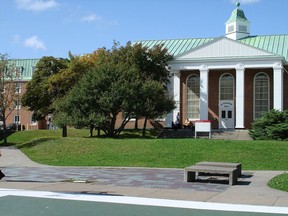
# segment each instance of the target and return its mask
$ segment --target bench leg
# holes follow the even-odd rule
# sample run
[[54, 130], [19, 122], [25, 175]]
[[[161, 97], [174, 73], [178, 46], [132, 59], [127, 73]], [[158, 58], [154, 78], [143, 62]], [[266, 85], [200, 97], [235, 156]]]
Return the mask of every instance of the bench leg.
[[196, 172], [192, 171], [185, 171], [184, 177], [184, 181], [187, 182], [191, 182], [196, 181]]
[[233, 171], [233, 172], [229, 174], [229, 185], [231, 186], [237, 184], [238, 178], [238, 171], [237, 170]]

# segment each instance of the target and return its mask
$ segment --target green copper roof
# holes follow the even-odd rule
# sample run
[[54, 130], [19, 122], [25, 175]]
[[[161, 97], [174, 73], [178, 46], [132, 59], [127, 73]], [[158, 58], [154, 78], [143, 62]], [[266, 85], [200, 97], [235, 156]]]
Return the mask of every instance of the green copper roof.
[[230, 17], [226, 23], [227, 24], [233, 22], [235, 22], [237, 20], [246, 21], [248, 20], [245, 15], [243, 10], [239, 9], [240, 5], [240, 4], [238, 1], [236, 5], [237, 7], [236, 9], [232, 11], [232, 13]]
[[137, 43], [142, 43], [142, 45], [147, 47], [151, 48], [156, 45], [160, 45], [162, 44], [164, 45], [164, 49], [165, 47], [171, 55], [175, 56], [197, 47], [215, 39], [216, 38], [196, 38], [192, 39], [180, 39], [160, 40], [154, 40], [138, 41], [134, 42]]
[[25, 81], [30, 80], [32, 78], [32, 74], [34, 69], [36, 65], [39, 60], [40, 59], [12, 59], [8, 61], [10, 62], [10, 63], [15, 65], [17, 67], [22, 67], [23, 71], [22, 76], [22, 80]]
[[240, 42], [259, 49], [270, 52], [280, 56], [283, 56], [288, 63], [288, 35], [268, 35], [266, 36], [250, 36], [243, 39], [237, 40]]
[[[288, 35], [271, 35], [269, 36], [250, 36], [243, 39], [238, 40], [238, 42], [260, 49], [264, 51], [270, 52], [280, 56], [283, 56], [288, 63]], [[193, 39], [179, 39], [157, 40], [137, 41], [134, 43], [142, 43], [142, 45], [151, 48], [156, 45], [163, 44], [168, 51], [171, 55], [176, 56], [192, 49], [200, 46], [212, 41], [218, 38], [195, 38]]]

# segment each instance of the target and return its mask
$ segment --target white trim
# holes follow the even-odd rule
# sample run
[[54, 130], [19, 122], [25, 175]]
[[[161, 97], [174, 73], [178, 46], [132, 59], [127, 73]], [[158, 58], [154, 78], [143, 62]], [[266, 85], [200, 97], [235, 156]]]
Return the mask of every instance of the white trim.
[[245, 95], [244, 96], [245, 82], [245, 78], [244, 80], [245, 74], [245, 69], [242, 64], [240, 64], [235, 68], [236, 70], [236, 123], [235, 128], [240, 129], [241, 129], [245, 128], [244, 123], [244, 105], [245, 99], [244, 101]]
[[173, 95], [175, 103], [176, 108], [173, 111], [173, 123], [176, 120], [178, 112], [180, 113], [180, 71], [174, 71], [173, 76]]
[[208, 120], [208, 98], [209, 90], [208, 92], [209, 82], [209, 76], [208, 78], [209, 71], [208, 67], [206, 65], [202, 65], [199, 69], [200, 73], [200, 119], [203, 120]]
[[283, 67], [281, 63], [276, 63], [274, 67], [273, 66], [274, 86], [274, 90], [273, 88], [274, 95], [274, 99], [273, 108], [279, 110], [279, 111], [283, 111], [283, 91]]

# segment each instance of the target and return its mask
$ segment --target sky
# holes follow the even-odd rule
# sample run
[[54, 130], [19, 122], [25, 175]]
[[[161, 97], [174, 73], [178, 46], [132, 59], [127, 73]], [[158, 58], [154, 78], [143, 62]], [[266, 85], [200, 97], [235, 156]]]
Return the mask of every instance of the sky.
[[[225, 23], [229, 18], [232, 11], [236, 8], [235, 4], [236, 0], [0, 0], [0, 54], [7, 54], [12, 59], [40, 58], [44, 56], [50, 56], [67, 58], [69, 50], [74, 55], [91, 53], [101, 47], [111, 48], [114, 40], [124, 46], [128, 41], [191, 38], [219, 37], [225, 35]], [[288, 0], [240, 0], [240, 7], [251, 24], [250, 35], [263, 35], [288, 34], [288, 28], [287, 24], [288, 16], [287, 10], [288, 6]]]

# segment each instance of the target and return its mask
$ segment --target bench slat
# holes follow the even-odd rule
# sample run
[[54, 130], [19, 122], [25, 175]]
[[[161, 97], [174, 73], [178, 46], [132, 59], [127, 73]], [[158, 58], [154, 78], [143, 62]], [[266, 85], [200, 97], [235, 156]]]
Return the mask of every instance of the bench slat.
[[224, 167], [228, 167], [237, 168], [237, 174], [239, 178], [242, 174], [242, 167], [241, 163], [237, 163], [221, 162], [209, 162], [203, 161], [205, 162], [200, 162], [195, 165], [207, 166], [211, 166]]

